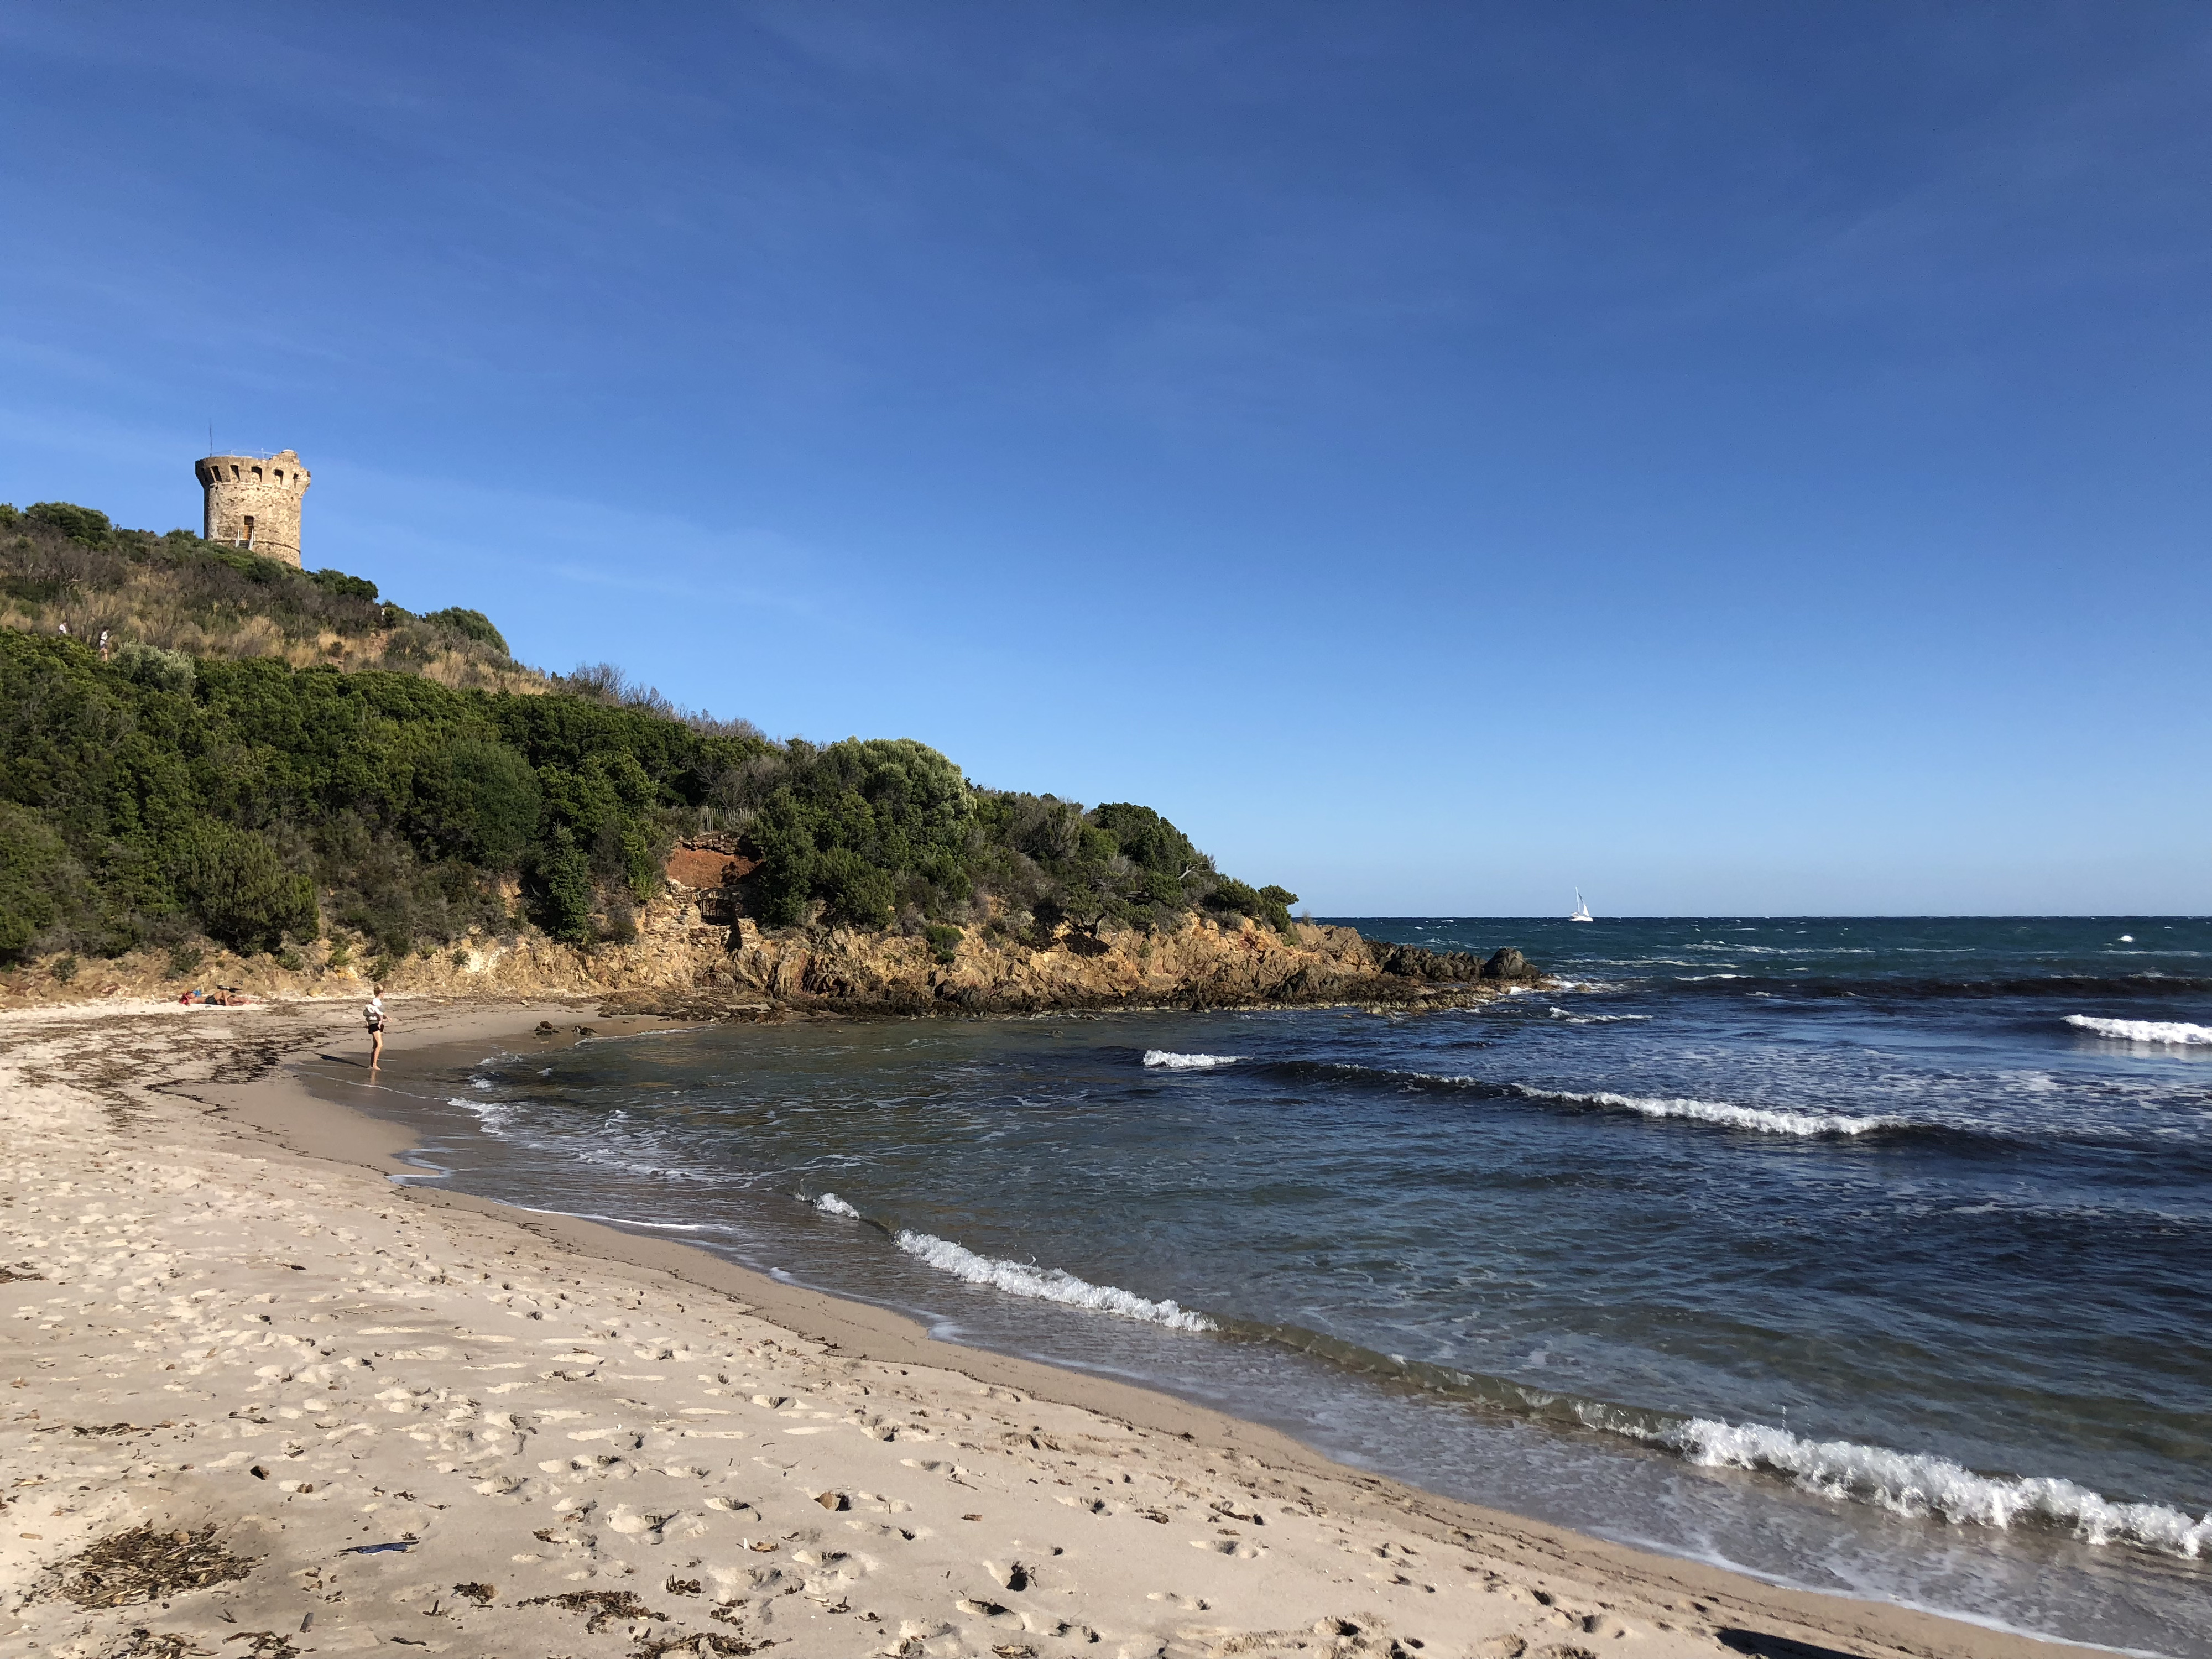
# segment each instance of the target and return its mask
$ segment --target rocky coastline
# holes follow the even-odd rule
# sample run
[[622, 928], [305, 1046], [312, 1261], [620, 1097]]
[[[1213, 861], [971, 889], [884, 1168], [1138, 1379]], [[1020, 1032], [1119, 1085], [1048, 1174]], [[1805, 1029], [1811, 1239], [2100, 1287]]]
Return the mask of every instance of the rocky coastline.
[[0, 979], [0, 1006], [66, 1004], [125, 998], [174, 998], [192, 987], [225, 988], [252, 999], [289, 1000], [365, 995], [373, 974], [397, 996], [599, 998], [609, 1012], [757, 1019], [800, 1013], [901, 1017], [1024, 1014], [1080, 1010], [1370, 1005], [1403, 1008], [1465, 1006], [1540, 982], [1540, 975], [1510, 947], [1485, 958], [1367, 939], [1352, 928], [1300, 920], [1285, 933], [1245, 915], [1188, 913], [1168, 928], [1031, 928], [1020, 935], [997, 927], [878, 932], [816, 926], [764, 930], [745, 913], [741, 888], [720, 884], [720, 872], [676, 858], [671, 870], [717, 883], [694, 887], [672, 873], [636, 916], [636, 937], [625, 942], [572, 946], [530, 928], [504, 936], [474, 935], [449, 947], [372, 963], [342, 938], [320, 939], [287, 964], [270, 954], [243, 957], [211, 949], [181, 971], [174, 957], [151, 951], [85, 963], [57, 957], [26, 964]]

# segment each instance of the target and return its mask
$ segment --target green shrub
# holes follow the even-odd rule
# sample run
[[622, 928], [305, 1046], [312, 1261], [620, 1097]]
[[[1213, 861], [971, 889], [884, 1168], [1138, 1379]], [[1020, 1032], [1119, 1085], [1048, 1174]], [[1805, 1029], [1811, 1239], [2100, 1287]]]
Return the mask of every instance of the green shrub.
[[176, 886], [210, 936], [242, 955], [276, 949], [288, 932], [310, 937], [320, 930], [313, 881], [307, 874], [289, 870], [274, 848], [261, 835], [204, 818], [182, 838], [173, 866]]
[[194, 973], [200, 968], [205, 958], [205, 951], [198, 946], [188, 944], [177, 945], [169, 950], [167, 961], [169, 977], [180, 978]]
[[417, 767], [412, 781], [418, 803], [414, 817], [422, 836], [432, 848], [477, 866], [502, 872], [516, 868], [538, 832], [544, 802], [538, 775], [524, 756], [509, 745], [486, 738], [461, 736], [436, 750]]
[[958, 947], [965, 937], [964, 930], [958, 927], [945, 924], [931, 924], [925, 927], [923, 933], [932, 948], [936, 959], [940, 964], [950, 964], [956, 960]]
[[1291, 933], [1291, 921], [1288, 907], [1297, 902], [1297, 895], [1277, 885], [1256, 890], [1242, 882], [1224, 878], [1219, 880], [1206, 901], [1208, 905], [1227, 911], [1243, 914], [1266, 922], [1286, 936]]
[[24, 515], [33, 520], [49, 525], [72, 540], [91, 546], [103, 546], [110, 540], [113, 526], [105, 513], [65, 502], [50, 501], [33, 504]]
[[1176, 898], [1181, 899], [1180, 881], [1187, 874], [1212, 871], [1212, 861], [1200, 854], [1182, 832], [1152, 809], [1131, 803], [1108, 803], [1097, 807], [1091, 816], [1097, 826], [1112, 836], [1121, 854], [1144, 871], [1163, 874], [1176, 886]]
[[449, 607], [440, 611], [427, 613], [421, 618], [423, 622], [448, 629], [472, 641], [489, 646], [504, 656], [510, 654], [506, 641], [487, 617], [478, 611], [459, 607]]
[[288, 944], [276, 952], [275, 958], [279, 968], [288, 972], [300, 972], [305, 966], [304, 958], [297, 949]]
[[15, 961], [26, 954], [40, 934], [56, 922], [74, 884], [69, 852], [59, 832], [28, 808], [0, 800], [0, 960]]
[[379, 599], [379, 589], [374, 581], [331, 568], [325, 568], [307, 574], [307, 580], [321, 590], [337, 597], [356, 599], [374, 602]]
[[185, 653], [128, 641], [115, 648], [112, 658], [117, 672], [149, 689], [189, 695], [195, 679], [193, 659]]
[[1260, 889], [1258, 896], [1265, 908], [1261, 914], [1262, 918], [1286, 937], [1291, 933], [1291, 920], [1289, 907], [1299, 902], [1297, 894], [1278, 885], [1271, 884]]
[[532, 876], [538, 899], [536, 908], [538, 924], [554, 938], [577, 944], [588, 943], [592, 937], [592, 914], [593, 894], [589, 860], [574, 844], [572, 834], [565, 825], [556, 827], [552, 844], [538, 857]]
[[879, 929], [890, 921], [896, 894], [890, 873], [870, 863], [855, 849], [837, 846], [819, 855], [814, 862], [811, 872], [813, 887], [825, 902], [825, 919], [861, 928]]
[[71, 982], [77, 975], [80, 966], [78, 959], [74, 954], [66, 954], [57, 959], [52, 965], [51, 970], [53, 977], [58, 982], [65, 985]]

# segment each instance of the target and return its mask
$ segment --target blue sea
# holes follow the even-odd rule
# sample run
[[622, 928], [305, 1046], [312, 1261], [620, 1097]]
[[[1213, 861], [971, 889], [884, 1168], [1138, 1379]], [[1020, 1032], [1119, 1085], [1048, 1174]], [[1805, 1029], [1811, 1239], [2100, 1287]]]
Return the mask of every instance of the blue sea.
[[734, 1025], [458, 1054], [365, 1103], [417, 1128], [422, 1180], [684, 1238], [789, 1279], [907, 1310], [951, 1340], [1129, 1378], [1280, 1427], [1335, 1458], [1447, 1494], [1794, 1584], [1935, 1608], [2005, 1628], [2167, 1655], [2212, 1655], [2212, 921], [2171, 919], [1347, 920], [1366, 933], [1444, 951], [1518, 946], [1565, 986], [1423, 1015], [1361, 1009]]

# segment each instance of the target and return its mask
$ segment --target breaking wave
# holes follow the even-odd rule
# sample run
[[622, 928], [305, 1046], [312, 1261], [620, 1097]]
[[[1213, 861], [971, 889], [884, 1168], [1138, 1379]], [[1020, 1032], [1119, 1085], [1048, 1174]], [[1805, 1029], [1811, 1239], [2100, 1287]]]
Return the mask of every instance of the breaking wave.
[[1175, 1070], [1194, 1070], [1212, 1069], [1237, 1063], [1241, 1056], [1200, 1054], [1186, 1054], [1151, 1048], [1145, 1053], [1142, 1061], [1144, 1066]]
[[1559, 1100], [1633, 1111], [1649, 1117], [1686, 1119], [1762, 1133], [1803, 1137], [1854, 1136], [1875, 1131], [1909, 1127], [1905, 1120], [1893, 1116], [1864, 1116], [1838, 1113], [1797, 1111], [1751, 1107], [1690, 1098], [1664, 1098], [1627, 1096], [1607, 1091], [1583, 1093], [1538, 1090], [1515, 1085], [1515, 1091], [1528, 1098]]
[[2184, 1510], [2157, 1504], [2114, 1502], [2064, 1479], [1981, 1475], [1940, 1456], [1905, 1453], [1843, 1441], [1809, 1441], [1777, 1427], [1695, 1419], [1650, 1436], [1702, 1467], [1731, 1467], [1783, 1474], [1802, 1488], [1833, 1498], [1864, 1501], [1909, 1517], [1935, 1516], [1954, 1524], [1978, 1524], [2003, 1530], [2023, 1521], [2057, 1527], [2092, 1545], [2124, 1541], [2188, 1559], [2198, 1559], [2212, 1543], [2212, 1514], [2194, 1520]]
[[2103, 1036], [2130, 1042], [2193, 1046], [2212, 1044], [2212, 1027], [2179, 1022], [2136, 1020], [2100, 1018], [2076, 1014], [2066, 1016], [2065, 1024]]
[[1635, 1097], [1607, 1091], [1582, 1092], [1457, 1075], [1363, 1066], [1347, 1062], [1285, 1061], [1267, 1068], [1286, 1075], [1322, 1074], [1368, 1085], [1451, 1091], [1478, 1098], [1525, 1100], [1536, 1103], [1632, 1111], [1650, 1118], [1684, 1120], [1760, 1133], [1797, 1137], [1851, 1137], [1872, 1133], [1905, 1130], [1920, 1133], [1950, 1133], [1934, 1125], [1917, 1125], [1902, 1117], [1751, 1107], [1698, 1099]]
[[453, 1097], [446, 1103], [450, 1106], [468, 1112], [475, 1116], [483, 1133], [495, 1139], [507, 1139], [506, 1132], [517, 1115], [516, 1107], [510, 1103]]
[[1781, 1477], [1832, 1500], [1869, 1504], [1902, 1516], [2006, 1529], [2022, 1523], [2061, 1529], [2093, 1546], [2121, 1542], [2192, 1560], [2212, 1553], [2212, 1513], [2195, 1520], [2184, 1510], [2159, 1504], [2113, 1501], [2065, 1479], [1979, 1474], [1945, 1458], [1843, 1441], [1811, 1441], [1771, 1425], [1697, 1418], [1559, 1392], [1502, 1377], [1384, 1354], [1295, 1326], [1252, 1324], [1228, 1320], [1231, 1336], [1288, 1347], [1350, 1370], [1551, 1427], [1613, 1435], [1673, 1454], [1702, 1468], [1733, 1468]]
[[860, 1212], [853, 1206], [832, 1193], [823, 1193], [812, 1201], [812, 1207], [821, 1213], [855, 1219], [860, 1218]]
[[983, 1256], [945, 1239], [910, 1231], [900, 1231], [894, 1237], [897, 1248], [931, 1267], [970, 1284], [988, 1286], [1013, 1295], [1082, 1308], [1184, 1331], [1206, 1332], [1219, 1328], [1212, 1320], [1169, 1300], [1153, 1301], [1118, 1287], [1095, 1285], [1062, 1270]]

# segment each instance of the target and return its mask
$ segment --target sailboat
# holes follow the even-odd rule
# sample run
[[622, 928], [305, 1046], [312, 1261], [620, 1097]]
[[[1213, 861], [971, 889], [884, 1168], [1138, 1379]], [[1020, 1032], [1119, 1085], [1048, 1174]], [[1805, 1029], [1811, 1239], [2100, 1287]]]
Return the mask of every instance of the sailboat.
[[1576, 908], [1568, 919], [1571, 922], [1593, 922], [1595, 919], [1577, 888], [1576, 891]]

